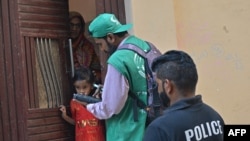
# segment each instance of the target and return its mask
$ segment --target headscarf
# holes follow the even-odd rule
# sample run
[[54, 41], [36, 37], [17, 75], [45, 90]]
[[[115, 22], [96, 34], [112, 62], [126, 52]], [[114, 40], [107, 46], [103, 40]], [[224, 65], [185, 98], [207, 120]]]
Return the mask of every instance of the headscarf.
[[85, 24], [86, 24], [84, 19], [82, 15], [78, 12], [74, 11], [70, 11], [69, 14], [69, 20], [70, 22], [73, 18], [77, 18], [80, 19], [82, 27], [81, 25], [81, 32], [83, 33], [85, 29], [84, 26], [85, 28]]

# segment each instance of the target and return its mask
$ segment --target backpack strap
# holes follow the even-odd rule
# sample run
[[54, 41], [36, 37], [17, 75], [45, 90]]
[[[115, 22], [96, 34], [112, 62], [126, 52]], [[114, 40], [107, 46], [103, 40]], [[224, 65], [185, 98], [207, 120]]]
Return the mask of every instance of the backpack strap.
[[[139, 55], [143, 58], [144, 58], [145, 64], [144, 63], [145, 68], [145, 72], [149, 73], [147, 74], [146, 75], [150, 74], [148, 75], [150, 76], [146, 76], [147, 81], [147, 85], [148, 91], [156, 91], [158, 90], [154, 88], [157, 87], [153, 79], [153, 74], [150, 68], [148, 60], [146, 56], [146, 54], [152, 50], [153, 45], [150, 43], [146, 41], [147, 45], [148, 44], [150, 48], [151, 49], [146, 52], [140, 48], [138, 47], [125, 44], [119, 47], [119, 51], [121, 49], [125, 49], [133, 51]], [[148, 111], [150, 107], [146, 104], [133, 93], [131, 92], [128, 93], [128, 94], [133, 100], [133, 107], [134, 121], [138, 121], [138, 114], [137, 107], [141, 108], [139, 109], [143, 109], [147, 112]], [[152, 95], [153, 99], [152, 105], [153, 104], [154, 111], [157, 116], [161, 114], [160, 112], [161, 104], [159, 97], [158, 92], [152, 92], [153, 96]], [[150, 83], [154, 85], [152, 86], [150, 86]], [[152, 82], [149, 82], [150, 81]]]
[[129, 91], [128, 95], [132, 98], [133, 102], [133, 109], [134, 121], [136, 121], [137, 123], [138, 119], [138, 112], [137, 108], [139, 107], [141, 109], [145, 110], [147, 113], [148, 107], [141, 99], [140, 99], [133, 93], [130, 91]]

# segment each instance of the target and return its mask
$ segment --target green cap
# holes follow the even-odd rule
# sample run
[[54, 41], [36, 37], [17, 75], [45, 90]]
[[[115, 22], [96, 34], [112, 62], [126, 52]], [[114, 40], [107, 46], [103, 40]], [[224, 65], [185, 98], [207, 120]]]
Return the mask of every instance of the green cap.
[[90, 23], [89, 27], [89, 31], [92, 36], [97, 38], [106, 36], [109, 33], [117, 33], [129, 30], [132, 26], [132, 24], [128, 24], [122, 25], [117, 19], [114, 14], [104, 13], [99, 15]]

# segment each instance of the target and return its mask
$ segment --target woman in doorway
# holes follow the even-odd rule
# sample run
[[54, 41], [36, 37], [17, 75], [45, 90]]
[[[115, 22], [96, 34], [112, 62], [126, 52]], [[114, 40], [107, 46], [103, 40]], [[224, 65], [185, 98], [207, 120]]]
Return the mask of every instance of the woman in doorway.
[[72, 40], [73, 56], [74, 62], [74, 66], [75, 68], [82, 67], [87, 67], [91, 69], [91, 70], [94, 74], [96, 78], [95, 83], [101, 83], [101, 70], [100, 61], [95, 51], [94, 45], [86, 38], [84, 34], [85, 30], [85, 21], [81, 14], [77, 12], [73, 11], [72, 10], [69, 14], [70, 26], [70, 37]]

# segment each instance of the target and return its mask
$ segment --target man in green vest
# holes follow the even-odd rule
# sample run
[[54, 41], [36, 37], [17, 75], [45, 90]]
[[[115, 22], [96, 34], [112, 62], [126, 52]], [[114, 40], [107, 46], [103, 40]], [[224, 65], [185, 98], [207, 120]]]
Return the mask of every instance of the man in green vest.
[[100, 48], [103, 51], [109, 55], [107, 63], [107, 72], [104, 83], [102, 95], [102, 101], [97, 103], [91, 104], [87, 104], [87, 109], [97, 117], [97, 118], [106, 120], [106, 131], [107, 141], [141, 141], [144, 135], [146, 118], [147, 114], [143, 109], [137, 108], [138, 110], [137, 114], [138, 120], [134, 121], [133, 104], [134, 99], [130, 97], [128, 93], [134, 93], [141, 100], [146, 103], [147, 99], [147, 87], [145, 73], [144, 63], [144, 59], [134, 52], [133, 51], [124, 49], [118, 50], [117, 49], [124, 44], [132, 44], [146, 51], [150, 49], [149, 45], [143, 40], [135, 36], [131, 35], [127, 32], [133, 26], [129, 24], [122, 25], [113, 14], [103, 13], [98, 16], [90, 23], [89, 28], [89, 33], [94, 39], [96, 43]]

